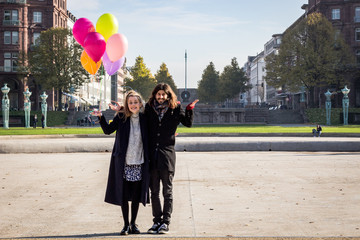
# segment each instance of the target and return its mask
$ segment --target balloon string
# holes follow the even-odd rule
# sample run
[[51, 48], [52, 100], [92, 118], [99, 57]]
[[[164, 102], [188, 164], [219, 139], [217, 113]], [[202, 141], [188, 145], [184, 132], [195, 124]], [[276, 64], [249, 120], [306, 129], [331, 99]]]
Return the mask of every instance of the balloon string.
[[100, 100], [99, 107], [99, 111], [101, 111], [102, 99], [102, 92], [103, 78], [102, 79], [100, 75], [99, 74], [100, 80], [100, 90], [99, 88], [100, 94]]

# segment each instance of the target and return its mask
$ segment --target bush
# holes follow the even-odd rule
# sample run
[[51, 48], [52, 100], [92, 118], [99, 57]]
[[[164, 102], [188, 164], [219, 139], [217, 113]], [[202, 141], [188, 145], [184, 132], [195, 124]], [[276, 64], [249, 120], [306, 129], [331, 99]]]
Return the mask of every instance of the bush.
[[[311, 108], [305, 110], [306, 117], [308, 118], [310, 123], [325, 125], [326, 123], [326, 109], [315, 108]], [[341, 108], [332, 108], [331, 111], [331, 117], [330, 122], [331, 120], [331, 125], [338, 125], [342, 124], [341, 118], [340, 117], [342, 113], [343, 115], [343, 109]], [[353, 112], [360, 113], [360, 108], [349, 108], [349, 113]]]
[[[47, 114], [47, 126], [50, 127], [59, 126], [64, 125], [68, 117], [68, 112], [62, 111], [48, 111]], [[41, 126], [41, 120], [42, 112], [40, 111], [31, 111], [30, 116], [31, 114], [31, 119], [36, 113], [37, 115], [38, 120], [37, 125], [40, 126]], [[18, 116], [25, 117], [25, 112], [23, 111], [10, 111], [9, 114], [10, 117], [8, 118], [11, 118], [11, 116]], [[0, 116], [2, 117], [2, 112], [1, 110]]]

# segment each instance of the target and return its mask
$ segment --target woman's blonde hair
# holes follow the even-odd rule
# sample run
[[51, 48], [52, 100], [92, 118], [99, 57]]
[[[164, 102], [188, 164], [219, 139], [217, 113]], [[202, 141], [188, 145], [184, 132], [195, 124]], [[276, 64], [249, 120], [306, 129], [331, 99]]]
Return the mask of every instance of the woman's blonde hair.
[[126, 96], [124, 100], [124, 107], [122, 113], [123, 111], [124, 117], [124, 121], [133, 114], [130, 110], [128, 106], [128, 99], [131, 97], [136, 97], [141, 105], [140, 110], [140, 112], [143, 112], [144, 110], [144, 102], [140, 94], [133, 90], [131, 90], [126, 93]]

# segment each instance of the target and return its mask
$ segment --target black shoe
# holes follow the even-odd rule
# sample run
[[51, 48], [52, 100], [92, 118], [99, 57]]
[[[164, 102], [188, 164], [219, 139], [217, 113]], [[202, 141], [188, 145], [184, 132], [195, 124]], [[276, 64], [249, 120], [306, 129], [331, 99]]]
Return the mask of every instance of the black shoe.
[[167, 234], [169, 232], [169, 228], [168, 224], [164, 223], [162, 224], [161, 225], [158, 229], [158, 233], [161, 234]]
[[131, 224], [131, 229], [130, 233], [133, 234], [140, 234], [140, 230], [138, 228], [136, 224]]
[[152, 227], [146, 232], [150, 234], [154, 234], [158, 233], [158, 230], [161, 225], [160, 223], [154, 223]]
[[128, 235], [130, 231], [130, 227], [125, 225], [122, 230], [121, 229], [120, 235]]

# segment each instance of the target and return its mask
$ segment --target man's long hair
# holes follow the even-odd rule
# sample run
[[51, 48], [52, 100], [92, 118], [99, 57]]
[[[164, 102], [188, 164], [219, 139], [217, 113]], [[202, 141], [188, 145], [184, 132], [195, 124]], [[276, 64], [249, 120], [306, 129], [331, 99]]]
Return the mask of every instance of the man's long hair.
[[159, 83], [154, 89], [148, 102], [152, 107], [153, 105], [153, 101], [156, 100], [156, 95], [158, 91], [162, 90], [166, 93], [168, 97], [167, 100], [169, 103], [169, 108], [174, 109], [176, 108], [178, 104], [176, 95], [168, 84], [164, 83]]

